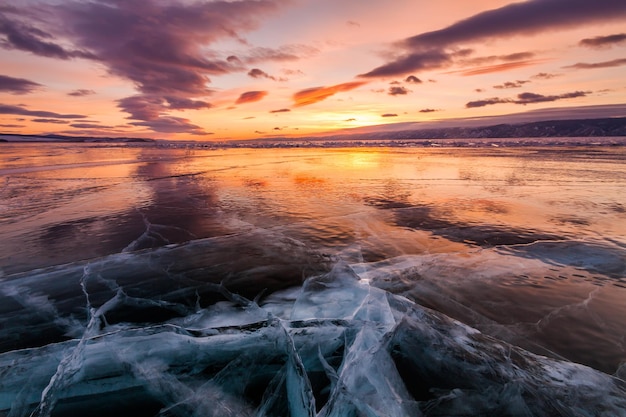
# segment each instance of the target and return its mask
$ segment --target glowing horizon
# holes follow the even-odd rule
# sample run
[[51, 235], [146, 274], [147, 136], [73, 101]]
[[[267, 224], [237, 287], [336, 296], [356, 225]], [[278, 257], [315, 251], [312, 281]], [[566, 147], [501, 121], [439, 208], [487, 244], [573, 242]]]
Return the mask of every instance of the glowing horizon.
[[402, 122], [422, 122], [487, 117], [548, 108], [625, 104], [626, 5], [612, 0], [531, 0], [519, 3], [503, 0], [429, 2], [402, 0], [392, 3], [376, 0], [316, 1], [312, 0], [170, 1], [81, 1], [25, 0], [18, 6], [0, 6], [0, 132], [10, 134], [59, 134], [79, 136], [115, 136], [196, 140], [250, 139], [271, 136], [302, 136], [343, 129]]

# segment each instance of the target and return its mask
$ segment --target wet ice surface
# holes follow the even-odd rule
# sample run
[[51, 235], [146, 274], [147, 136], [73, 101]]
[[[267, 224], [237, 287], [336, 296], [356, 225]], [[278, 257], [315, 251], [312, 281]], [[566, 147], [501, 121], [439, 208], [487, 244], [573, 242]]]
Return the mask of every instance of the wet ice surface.
[[55, 144], [45, 148], [10, 144], [0, 160], [0, 228], [3, 236], [0, 260], [0, 415], [270, 415], [434, 415], [625, 415], [626, 301], [626, 168], [623, 148], [417, 149], [192, 150]]

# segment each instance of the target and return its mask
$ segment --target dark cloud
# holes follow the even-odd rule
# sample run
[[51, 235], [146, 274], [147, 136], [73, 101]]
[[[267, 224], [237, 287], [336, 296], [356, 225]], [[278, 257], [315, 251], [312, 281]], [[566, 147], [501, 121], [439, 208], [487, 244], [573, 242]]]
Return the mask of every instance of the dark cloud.
[[0, 127], [5, 128], [21, 128], [25, 127], [23, 125], [11, 124], [0, 124]]
[[264, 71], [260, 69], [256, 68], [252, 68], [247, 74], [249, 76], [253, 78], [263, 78], [270, 79], [276, 81], [287, 81], [287, 79], [280, 77], [282, 78], [277, 78], [274, 76], [270, 75]]
[[567, 93], [557, 95], [551, 95], [547, 96], [539, 94], [529, 92], [518, 94], [518, 99], [513, 102], [516, 104], [520, 104], [524, 105], [534, 103], [547, 102], [551, 102], [563, 99], [582, 97], [586, 96], [590, 92], [578, 91]]
[[398, 115], [394, 113], [384, 113], [386, 114], [383, 114], [380, 116], [385, 118], [388, 117], [397, 117]]
[[449, 65], [453, 62], [451, 56], [444, 51], [432, 49], [421, 52], [410, 53], [401, 55], [391, 62], [382, 66], [378, 67], [367, 73], [359, 75], [359, 77], [381, 77], [402, 75], [408, 72], [434, 69], [438, 69]]
[[590, 92], [578, 91], [555, 95], [548, 95], [548, 96], [540, 94], [528, 92], [518, 94], [516, 99], [494, 97], [487, 99], [467, 102], [465, 108], [474, 108], [497, 104], [510, 103], [521, 105], [531, 104], [536, 103], [551, 102], [563, 99], [567, 99], [580, 97], [584, 97]]
[[579, 46], [592, 48], [597, 49], [609, 48], [615, 45], [626, 42], [626, 33], [621, 33], [605, 36], [598, 36], [593, 38], [589, 38], [583, 39], [579, 42]]
[[287, 108], [282, 108], [284, 109], [273, 110], [269, 112], [271, 113], [277, 113], [290, 112], [291, 110]]
[[93, 90], [85, 89], [77, 89], [67, 94], [67, 95], [75, 97], [79, 97], [91, 95], [95, 94], [97, 93]]
[[389, 88], [388, 94], [393, 96], [400, 95], [406, 95], [410, 93], [412, 91], [402, 86], [394, 86]]
[[[5, 7], [0, 15], [0, 47], [25, 50], [41, 56], [63, 59], [82, 57], [97, 60], [111, 74], [131, 81], [140, 94], [118, 102], [120, 109], [129, 111], [130, 118], [159, 132], [173, 132], [178, 128], [183, 132], [198, 133], [198, 128], [184, 119], [169, 116], [167, 111], [176, 110], [209, 108], [209, 104], [201, 100], [212, 92], [208, 87], [210, 75], [219, 75], [237, 71], [244, 71], [245, 59], [232, 55], [225, 59], [209, 48], [219, 40], [232, 39], [246, 46], [241, 34], [258, 28], [264, 17], [278, 9], [282, 0], [199, 1], [123, 0], [91, 0], [44, 3], [35, 8], [22, 3], [9, 9]], [[253, 50], [252, 55], [259, 60], [279, 57], [265, 56], [263, 52]], [[277, 50], [284, 53], [306, 49], [295, 46]]]
[[545, 80], [554, 78], [559, 76], [562, 74], [558, 74], [546, 73], [542, 72], [534, 75], [529, 78], [534, 79], [540, 79]]
[[440, 111], [440, 110], [428, 108], [423, 109], [419, 110], [420, 113], [428, 113]]
[[346, 119], [345, 122], [349, 122], [356, 121], [356, 119], [354, 118], [348, 118], [350, 119]]
[[621, 59], [616, 59], [614, 60], [595, 63], [577, 63], [573, 65], [567, 66], [562, 67], [568, 69], [591, 69], [602, 68], [615, 67], [619, 66], [626, 65], [626, 57]]
[[91, 53], [83, 50], [78, 50], [66, 49], [59, 44], [53, 41], [54, 37], [49, 33], [36, 26], [37, 18], [15, 7], [0, 9], [0, 47], [11, 50], [19, 50], [29, 52], [41, 56], [66, 60], [74, 58], [86, 58], [93, 59], [97, 58]]
[[7, 92], [11, 94], [25, 94], [30, 93], [40, 88], [41, 84], [25, 79], [20, 78], [16, 78], [4, 75], [0, 75], [0, 92]]
[[178, 117], [166, 116], [161, 116], [152, 120], [137, 122], [132, 122], [131, 125], [136, 126], [147, 127], [155, 132], [168, 133], [186, 133], [196, 135], [204, 135], [209, 134], [200, 127], [191, 123], [188, 119]]
[[418, 84], [422, 83], [422, 80], [417, 77], [413, 75], [409, 75], [404, 81], [408, 83]]
[[74, 114], [61, 114], [53, 112], [47, 111], [31, 110], [27, 109], [22, 106], [6, 105], [0, 103], [0, 114], [7, 114], [29, 116], [33, 116], [41, 118], [73, 119], [80, 119], [88, 117], [84, 115]]
[[79, 129], [115, 129], [115, 127], [113, 126], [109, 126], [97, 124], [89, 123], [76, 123], [74, 124], [70, 124], [70, 128], [71, 127]]
[[496, 97], [492, 97], [494, 98], [490, 98], [481, 100], [471, 101], [467, 103], [466, 103], [465, 107], [468, 108], [475, 108], [482, 107], [490, 105], [505, 103], [509, 103], [512, 101], [509, 99], [504, 99]]
[[274, 127], [273, 130], [277, 130], [278, 131], [282, 130], [282, 128], [278, 127]]
[[515, 80], [517, 81], [510, 82], [506, 82], [502, 84], [493, 86], [494, 89], [505, 89], [520, 88], [525, 84], [531, 82], [528, 80]]
[[326, 87], [316, 87], [303, 90], [296, 92], [293, 97], [296, 106], [301, 106], [313, 104], [326, 99], [338, 93], [352, 90], [366, 84], [365, 82], [349, 82]]
[[[613, 0], [598, 0], [591, 2], [587, 0], [531, 0], [509, 4], [499, 8], [482, 12], [439, 30], [422, 33], [394, 44], [394, 50], [390, 51], [391, 61], [362, 75], [364, 77], [378, 77], [399, 75], [414, 71], [437, 69], [451, 65], [457, 53], [458, 46], [481, 41], [524, 35], [534, 35], [542, 32], [558, 30], [600, 22], [623, 19], [626, 15], [626, 2], [617, 2]], [[521, 61], [528, 62], [527, 58], [511, 57], [511, 61]]]
[[179, 110], [208, 108], [212, 106], [205, 102], [188, 99], [183, 97], [169, 96], [164, 98], [159, 96], [141, 95], [137, 95], [118, 100], [118, 107], [124, 111], [130, 114], [129, 119], [140, 121], [130, 123], [131, 125], [147, 127], [156, 132], [169, 133], [177, 133], [206, 134], [199, 126], [190, 123], [188, 119], [177, 117], [172, 117], [166, 113], [170, 110]]
[[480, 93], [485, 91], [486, 90], [479, 88], [477, 88], [473, 91]]
[[31, 120], [32, 122], [43, 123], [65, 124], [71, 123], [69, 121], [65, 120], [56, 119], [46, 118], [36, 118]]
[[265, 97], [268, 93], [267, 91], [249, 91], [241, 94], [237, 100], [236, 99], [236, 104], [241, 104], [254, 102], [259, 101]]

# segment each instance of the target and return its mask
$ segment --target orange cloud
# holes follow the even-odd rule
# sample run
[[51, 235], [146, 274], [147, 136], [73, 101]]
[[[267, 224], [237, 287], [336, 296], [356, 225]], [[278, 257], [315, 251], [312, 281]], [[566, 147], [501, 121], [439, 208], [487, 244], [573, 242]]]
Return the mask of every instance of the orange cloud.
[[268, 93], [267, 91], [249, 91], [241, 94], [239, 98], [236, 100], [236, 104], [240, 104], [254, 102], [259, 101], [265, 97]]
[[528, 66], [534, 65], [543, 61], [541, 60], [525, 60], [523, 61], [519, 61], [500, 64], [485, 66], [467, 70], [457, 71], [453, 71], [457, 73], [460, 72], [462, 76], [467, 76], [478, 75], [497, 72], [501, 72], [523, 67]]
[[295, 106], [303, 106], [313, 104], [326, 99], [339, 92], [350, 91], [367, 83], [365, 82], [348, 82], [346, 83], [338, 84], [333, 86], [325, 87], [316, 87], [303, 90], [297, 92], [292, 96], [295, 102]]

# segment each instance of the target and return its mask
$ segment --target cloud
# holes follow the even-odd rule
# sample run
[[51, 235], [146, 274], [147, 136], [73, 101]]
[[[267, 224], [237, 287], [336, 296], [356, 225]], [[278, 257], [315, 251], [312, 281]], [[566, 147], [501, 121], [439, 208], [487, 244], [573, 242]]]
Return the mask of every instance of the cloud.
[[577, 91], [574, 92], [566, 93], [558, 95], [553, 95], [547, 96], [539, 94], [529, 92], [518, 94], [518, 99], [512, 102], [516, 104], [520, 104], [524, 105], [534, 103], [547, 102], [551, 102], [563, 99], [575, 98], [580, 97], [584, 97], [591, 92]]
[[32, 122], [41, 123], [47, 123], [62, 124], [66, 124], [70, 123], [69, 121], [65, 120], [56, 119], [46, 118], [36, 118], [31, 120]]
[[561, 68], [568, 69], [593, 69], [602, 68], [615, 67], [619, 66], [626, 65], [626, 57], [621, 59], [616, 59], [614, 60], [595, 63], [578, 63], [573, 65], [567, 66]]
[[276, 81], [287, 81], [287, 79], [280, 77], [282, 78], [277, 78], [257, 68], [253, 68], [246, 74], [249, 76], [256, 79], [260, 78], [264, 78], [269, 79]]
[[8, 105], [0, 104], [0, 114], [7, 114], [29, 116], [33, 116], [41, 118], [73, 119], [80, 119], [88, 117], [84, 115], [74, 114], [61, 114], [53, 112], [47, 111], [33, 110], [29, 110], [21, 106]]
[[579, 42], [579, 46], [597, 49], [609, 48], [615, 45], [626, 42], [626, 33], [622, 33], [605, 36], [599, 36], [592, 38], [587, 38], [583, 39]]
[[165, 98], [159, 96], [141, 95], [137, 95], [118, 100], [118, 107], [124, 111], [130, 114], [128, 119], [141, 121], [129, 123], [132, 125], [147, 127], [156, 132], [167, 133], [176, 133], [207, 134], [198, 126], [190, 123], [188, 119], [177, 117], [172, 117], [166, 113], [170, 110], [181, 110], [207, 108], [211, 107], [210, 103], [188, 99], [183, 97], [169, 96]]
[[16, 78], [4, 75], [0, 75], [0, 92], [6, 92], [17, 95], [30, 93], [42, 87], [41, 84], [25, 79], [20, 78]]
[[387, 118], [388, 117], [397, 117], [398, 115], [394, 113], [384, 113], [386, 114], [382, 114], [381, 117]]
[[243, 60], [248, 63], [252, 64], [260, 62], [275, 61], [281, 62], [290, 61], [295, 61], [316, 55], [320, 52], [319, 49], [312, 46], [301, 44], [290, 44], [288, 45], [284, 45], [277, 48], [259, 47], [253, 48], [247, 52]]
[[521, 105], [524, 105], [536, 103], [551, 102], [563, 99], [567, 99], [580, 97], [584, 97], [591, 92], [579, 91], [572, 92], [556, 95], [544, 95], [530, 92], [526, 92], [518, 94], [516, 99], [494, 97], [487, 99], [467, 102], [465, 108], [474, 108], [497, 104], [510, 103]]
[[348, 122], [356, 121], [356, 118], [350, 118], [343, 121]]
[[[42, 2], [36, 7], [29, 7], [29, 2], [20, 2], [20, 6], [2, 8], [0, 12], [0, 48], [24, 50], [37, 55], [61, 59], [84, 58], [95, 60], [111, 74], [132, 82], [139, 94], [128, 98], [126, 102], [118, 102], [121, 111], [130, 110], [130, 119], [144, 121], [146, 126], [160, 132], [172, 131], [178, 127], [181, 132], [196, 132], [197, 128], [180, 118], [170, 117], [167, 111], [174, 110], [209, 108], [208, 102], [200, 100], [213, 92], [209, 88], [210, 76], [245, 71], [245, 60], [234, 55], [223, 58], [211, 48], [215, 43], [224, 40], [232, 40], [248, 46], [242, 35], [258, 28], [264, 17], [277, 11], [284, 2], [280, 0], [198, 1], [122, 0], [93, 0], [89, 1]], [[268, 50], [254, 50], [250, 54], [259, 60], [280, 58]], [[276, 50], [283, 53], [306, 50], [295, 45]]]
[[97, 124], [89, 123], [77, 123], [73, 124], [70, 124], [70, 128], [71, 127], [79, 129], [116, 129], [114, 128], [116, 127]]
[[[396, 43], [388, 55], [392, 57], [390, 61], [362, 75], [364, 77], [379, 77], [400, 75], [408, 72], [442, 68], [452, 63], [459, 45], [524, 35], [534, 35], [544, 32], [558, 30], [606, 21], [619, 20], [626, 16], [626, 2], [617, 2], [613, 0], [598, 0], [591, 2], [587, 0], [530, 0], [522, 2], [512, 3], [499, 8], [482, 12], [441, 29], [416, 35]], [[511, 58], [516, 61], [521, 58]]]
[[5, 128], [21, 128], [25, 127], [23, 125], [11, 124], [0, 124], [0, 127]]
[[348, 82], [327, 87], [316, 87], [303, 90], [296, 92], [293, 97], [296, 106], [303, 106], [313, 104], [326, 99], [338, 93], [352, 90], [366, 84], [365, 82]]
[[388, 94], [393, 96], [400, 95], [406, 95], [412, 91], [410, 89], [409, 91], [406, 87], [400, 86], [393, 86], [389, 88]]
[[545, 80], [550, 79], [561, 76], [561, 74], [557, 74], [547, 73], [542, 72], [529, 77], [532, 79], [540, 79]]
[[191, 123], [188, 119], [178, 117], [166, 116], [159, 116], [158, 118], [151, 120], [139, 122], [132, 122], [131, 125], [138, 126], [147, 127], [156, 132], [167, 133], [187, 133], [195, 135], [204, 135], [209, 134], [200, 127]]
[[290, 112], [291, 110], [287, 108], [282, 108], [284, 109], [272, 110], [271, 109], [270, 113], [277, 113]]
[[68, 93], [67, 95], [75, 97], [81, 97], [95, 94], [97, 93], [93, 90], [85, 89], [78, 89]]
[[525, 84], [531, 82], [528, 80], [517, 80], [513, 82], [506, 82], [502, 84], [493, 86], [494, 89], [505, 89], [520, 88]]
[[505, 103], [509, 103], [512, 101], [509, 99], [504, 99], [496, 97], [492, 97], [494, 98], [490, 98], [481, 100], [471, 101], [467, 103], [466, 103], [465, 107], [468, 108], [475, 108], [482, 107], [490, 105]]
[[376, 68], [366, 73], [358, 75], [361, 77], [368, 78], [375, 77], [381, 77], [402, 75], [408, 72], [434, 69], [438, 69], [449, 65], [453, 62], [451, 56], [447, 53], [443, 51], [434, 49], [419, 52], [404, 54], [398, 57], [392, 62]]
[[423, 109], [419, 110], [420, 113], [428, 113], [440, 111], [440, 110], [428, 108]]
[[413, 75], [409, 75], [404, 81], [408, 83], [418, 84], [422, 83], [422, 80], [417, 77]]
[[[14, 6], [13, 8], [4, 8], [0, 10], [0, 36], [0, 47], [11, 50], [19, 50], [32, 53], [41, 56], [66, 60], [74, 58], [83, 58], [96, 59], [93, 54], [83, 50], [77, 50], [67, 49], [51, 40], [53, 36], [44, 30], [35, 26], [37, 20], [28, 14], [23, 12]], [[28, 17], [32, 18], [33, 22], [28, 21]]]
[[249, 91], [241, 94], [235, 103], [237, 104], [241, 104], [255, 102], [262, 100], [268, 93], [267, 91]]
[[454, 73], [459, 73], [464, 76], [468, 76], [479, 75], [497, 72], [502, 72], [523, 67], [534, 65], [542, 61], [539, 60], [528, 60], [526, 61], [521, 61], [485, 66], [471, 69], [467, 70], [454, 71]]

